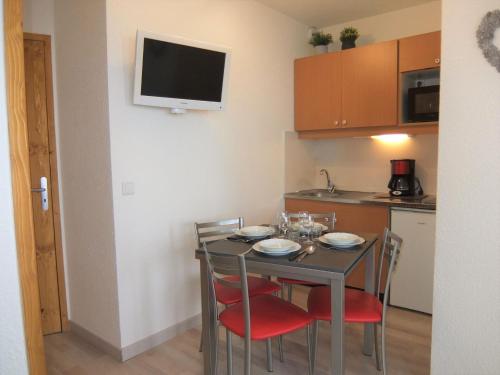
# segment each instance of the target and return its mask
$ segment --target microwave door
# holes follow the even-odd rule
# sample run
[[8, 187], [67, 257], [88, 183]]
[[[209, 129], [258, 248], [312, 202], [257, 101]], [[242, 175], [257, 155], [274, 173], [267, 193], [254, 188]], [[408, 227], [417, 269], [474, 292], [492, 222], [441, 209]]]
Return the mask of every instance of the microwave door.
[[437, 121], [439, 117], [439, 86], [429, 86], [425, 87], [411, 88], [408, 91], [409, 109], [408, 113], [410, 122], [420, 122]]
[[424, 115], [432, 114], [438, 112], [439, 108], [439, 101], [437, 93], [424, 93], [416, 96], [415, 101], [415, 109], [416, 113]]

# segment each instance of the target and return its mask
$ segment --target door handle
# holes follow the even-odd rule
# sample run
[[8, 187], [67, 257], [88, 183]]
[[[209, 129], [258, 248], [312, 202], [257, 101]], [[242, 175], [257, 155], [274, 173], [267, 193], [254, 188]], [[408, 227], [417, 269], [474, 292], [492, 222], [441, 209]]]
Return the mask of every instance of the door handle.
[[31, 191], [34, 192], [40, 193], [41, 199], [42, 210], [47, 212], [48, 208], [48, 197], [47, 182], [47, 178], [43, 175], [40, 179], [40, 188], [32, 188]]

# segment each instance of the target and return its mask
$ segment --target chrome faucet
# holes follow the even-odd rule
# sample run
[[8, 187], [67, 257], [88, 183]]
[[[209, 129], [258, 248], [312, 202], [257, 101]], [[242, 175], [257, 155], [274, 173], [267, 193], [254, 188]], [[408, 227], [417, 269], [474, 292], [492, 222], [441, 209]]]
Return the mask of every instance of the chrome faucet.
[[327, 183], [327, 189], [329, 193], [334, 193], [336, 187], [335, 186], [331, 181], [328, 171], [325, 169], [321, 169], [320, 171], [320, 175], [326, 175]]

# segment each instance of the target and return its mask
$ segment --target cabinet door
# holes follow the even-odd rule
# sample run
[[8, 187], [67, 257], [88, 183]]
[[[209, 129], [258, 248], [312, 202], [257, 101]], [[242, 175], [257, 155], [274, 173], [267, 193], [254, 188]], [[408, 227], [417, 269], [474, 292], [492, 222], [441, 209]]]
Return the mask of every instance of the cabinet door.
[[440, 64], [441, 31], [429, 33], [401, 39], [399, 42], [399, 68], [400, 72], [405, 72], [433, 68], [438, 68]]
[[393, 210], [391, 214], [391, 230], [402, 238], [403, 242], [393, 274], [390, 295], [390, 304], [432, 314], [435, 242], [435, 213], [400, 211]]
[[295, 129], [298, 131], [331, 129], [340, 125], [341, 97], [341, 74], [342, 68], [341, 61], [341, 57], [339, 53], [330, 53], [301, 59], [295, 61]]
[[397, 79], [398, 75], [397, 64], [397, 41], [390, 41], [342, 51], [342, 126], [347, 128], [360, 127], [397, 125]]
[[[307, 200], [289, 199], [285, 199], [285, 209], [290, 212], [307, 211], [313, 213], [335, 212], [337, 220], [334, 230], [358, 233], [377, 233], [379, 236], [379, 241], [375, 244], [377, 253], [376, 262], [376, 267], [378, 267], [378, 257], [383, 236], [384, 229], [388, 226], [388, 221], [389, 213], [386, 207], [370, 205], [345, 204]], [[364, 288], [364, 283], [365, 261], [362, 261], [358, 267], [350, 274], [346, 280], [346, 285], [362, 289]], [[385, 284], [385, 278], [381, 281]]]

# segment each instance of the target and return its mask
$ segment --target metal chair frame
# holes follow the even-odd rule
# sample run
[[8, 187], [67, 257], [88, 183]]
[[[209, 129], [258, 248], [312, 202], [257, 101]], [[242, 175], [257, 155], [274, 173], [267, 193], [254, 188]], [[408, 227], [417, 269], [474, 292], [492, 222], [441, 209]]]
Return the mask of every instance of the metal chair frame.
[[[207, 249], [204, 242], [203, 247], [208, 267], [209, 287], [209, 297], [214, 303], [210, 304], [215, 308], [215, 316], [218, 316], [215, 289], [215, 281], [229, 287], [237, 288], [241, 289], [244, 315], [245, 329], [244, 345], [245, 351], [244, 375], [251, 375], [251, 330], [250, 301], [249, 297], [245, 256], [252, 248], [249, 249], [243, 253], [235, 256], [222, 256], [210, 254]], [[227, 362], [227, 374], [232, 375], [232, 340], [231, 331], [226, 328]], [[267, 364], [267, 371], [273, 372], [272, 360], [271, 337], [266, 340]], [[307, 337], [309, 368], [309, 374], [312, 374], [311, 347], [310, 343], [311, 335], [310, 327], [308, 324], [307, 329]], [[222, 275], [239, 275], [239, 281], [228, 280], [222, 277]], [[215, 359], [215, 365], [217, 369], [217, 353]]]
[[[383, 290], [384, 294], [383, 301], [382, 318], [380, 322], [374, 323], [374, 339], [376, 359], [376, 364], [378, 371], [382, 370], [384, 375], [386, 374], [386, 361], [385, 338], [386, 315], [390, 285], [392, 280], [392, 274], [397, 263], [397, 258], [399, 254], [403, 240], [397, 235], [393, 233], [387, 228], [384, 229], [384, 239], [379, 259], [378, 270], [378, 275], [375, 286], [375, 295], [380, 301], [381, 293], [381, 284], [384, 261], [388, 261], [387, 276], [385, 285]], [[312, 364], [314, 372], [316, 350], [318, 331], [318, 326], [319, 322], [316, 319], [313, 324], [312, 335]], [[378, 340], [378, 324], [381, 324], [381, 342], [382, 354], [380, 351]]]
[[[225, 219], [217, 221], [201, 223], [196, 222], [194, 225], [195, 229], [196, 241], [197, 239], [198, 248], [201, 248], [204, 242], [209, 242], [214, 241], [219, 239], [223, 239], [233, 234], [235, 229], [241, 229], [244, 225], [244, 220], [242, 216], [237, 218]], [[199, 352], [202, 352], [203, 342], [203, 330], [200, 339]]]
[[235, 229], [241, 229], [244, 225], [244, 220], [242, 216], [237, 218], [227, 219], [217, 221], [202, 223], [194, 223], [195, 231], [198, 247], [201, 248], [203, 242], [209, 242], [214, 241], [219, 239], [223, 239], [233, 234]]

